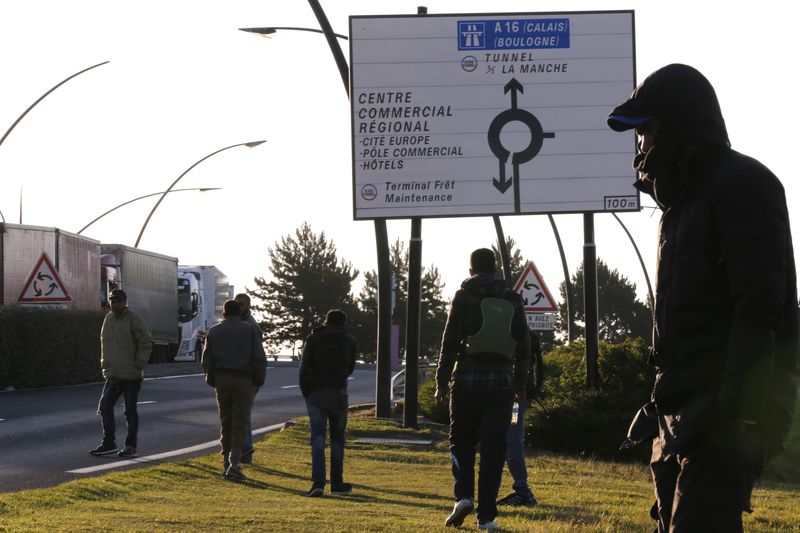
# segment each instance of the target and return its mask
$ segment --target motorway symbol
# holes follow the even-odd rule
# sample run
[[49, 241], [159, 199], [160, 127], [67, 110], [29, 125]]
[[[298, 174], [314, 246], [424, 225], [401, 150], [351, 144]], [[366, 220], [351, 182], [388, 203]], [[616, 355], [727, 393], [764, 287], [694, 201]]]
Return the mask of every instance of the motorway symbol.
[[524, 307], [526, 314], [535, 313], [542, 313], [557, 312], [558, 308], [541, 276], [533, 262], [529, 261], [526, 265], [520, 277], [514, 287], [514, 291], [518, 292], [522, 298]]
[[[499, 178], [493, 178], [493, 186], [503, 194], [514, 184], [514, 193], [515, 213], [520, 214], [520, 198], [519, 165], [528, 162], [538, 154], [545, 138], [555, 138], [555, 132], [544, 132], [541, 123], [533, 114], [526, 110], [517, 107], [517, 91], [524, 92], [523, 86], [513, 77], [504, 87], [504, 93], [511, 92], [511, 108], [504, 111], [495, 117], [488, 130], [488, 140], [490, 148], [499, 161]], [[505, 125], [514, 121], [522, 122], [530, 131], [530, 143], [524, 150], [514, 153], [511, 159], [512, 167], [512, 178], [506, 178], [506, 164], [511, 154], [502, 144], [500, 138], [501, 131]]]
[[43, 253], [35, 265], [22, 290], [17, 300], [20, 303], [41, 303], [70, 302], [71, 298], [56, 270], [46, 253]]

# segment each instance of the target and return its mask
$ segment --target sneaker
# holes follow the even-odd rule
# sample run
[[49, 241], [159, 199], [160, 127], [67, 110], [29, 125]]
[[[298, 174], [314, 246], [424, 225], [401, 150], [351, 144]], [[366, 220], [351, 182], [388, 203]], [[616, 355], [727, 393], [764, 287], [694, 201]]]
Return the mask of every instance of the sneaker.
[[234, 481], [243, 481], [247, 479], [245, 475], [242, 472], [239, 466], [229, 466], [224, 475], [226, 479]]
[[101, 443], [100, 445], [90, 451], [89, 453], [94, 456], [99, 456], [106, 455], [114, 453], [118, 451], [118, 447], [113, 443]]
[[503, 498], [497, 501], [496, 506], [534, 506], [538, 503], [532, 493], [527, 494], [514, 492]]
[[352, 483], [332, 483], [330, 490], [331, 494], [348, 494], [352, 492]]
[[488, 521], [482, 522], [479, 521], [477, 527], [478, 530], [488, 530], [490, 531], [499, 530], [499, 526], [492, 520]]
[[453, 526], [457, 527], [462, 524], [466, 516], [473, 512], [474, 508], [474, 502], [470, 499], [465, 498], [456, 502], [452, 512], [446, 520], [445, 522], [445, 526]]
[[126, 446], [117, 452], [118, 457], [128, 458], [137, 457], [138, 455], [136, 448], [130, 446]]
[[304, 494], [307, 497], [321, 497], [323, 494], [323, 486], [321, 486], [317, 484], [313, 484], [310, 490]]

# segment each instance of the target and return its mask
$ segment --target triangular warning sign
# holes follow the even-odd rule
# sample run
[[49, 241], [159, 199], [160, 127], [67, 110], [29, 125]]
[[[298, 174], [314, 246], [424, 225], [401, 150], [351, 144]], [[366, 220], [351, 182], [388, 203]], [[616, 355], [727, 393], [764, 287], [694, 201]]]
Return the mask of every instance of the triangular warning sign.
[[44, 252], [37, 262], [17, 300], [20, 303], [40, 303], [63, 302], [70, 302], [71, 298], [56, 270], [47, 255]]
[[526, 313], [542, 313], [557, 312], [558, 308], [540, 274], [532, 261], [528, 261], [520, 277], [514, 287], [514, 291], [518, 292], [521, 295]]

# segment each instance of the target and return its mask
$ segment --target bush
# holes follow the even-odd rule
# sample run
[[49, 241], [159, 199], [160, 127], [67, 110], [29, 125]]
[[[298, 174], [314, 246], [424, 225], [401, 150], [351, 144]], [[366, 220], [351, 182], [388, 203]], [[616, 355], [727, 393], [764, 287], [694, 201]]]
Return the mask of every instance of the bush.
[[585, 345], [582, 341], [559, 347], [545, 355], [544, 403], [550, 418], [535, 403], [527, 412], [526, 442], [533, 447], [559, 452], [585, 454], [606, 458], [628, 459], [649, 457], [649, 444], [643, 443], [632, 451], [620, 452], [618, 448], [624, 439], [632, 417], [641, 406], [649, 400], [655, 370], [647, 362], [649, 348], [642, 339], [628, 339], [622, 343], [613, 345], [601, 343], [598, 357], [599, 389], [586, 388]]
[[97, 311], [83, 311], [13, 306], [0, 306], [0, 388], [13, 387], [17, 389], [48, 386], [59, 386], [102, 380], [99, 363], [100, 357], [100, 334], [104, 313]]

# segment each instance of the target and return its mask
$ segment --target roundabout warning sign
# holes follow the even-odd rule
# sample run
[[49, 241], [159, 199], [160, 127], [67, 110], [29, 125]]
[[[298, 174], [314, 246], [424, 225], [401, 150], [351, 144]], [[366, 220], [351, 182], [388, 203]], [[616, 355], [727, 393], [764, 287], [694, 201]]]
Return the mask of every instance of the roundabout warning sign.
[[627, 97], [635, 84], [633, 11], [605, 11], [601, 12], [498, 14], [494, 15], [362, 16], [350, 17], [351, 92], [354, 219], [639, 210], [639, 196], [632, 184], [636, 178], [630, 164], [635, 148], [630, 137], [616, 135], [605, 125], [609, 110]]
[[39, 304], [62, 303], [71, 302], [71, 298], [52, 263], [47, 255], [43, 253], [35, 265], [24, 286], [19, 296], [17, 301], [22, 304]]

